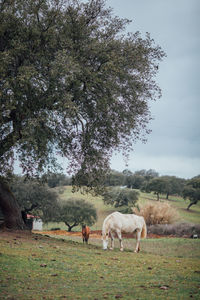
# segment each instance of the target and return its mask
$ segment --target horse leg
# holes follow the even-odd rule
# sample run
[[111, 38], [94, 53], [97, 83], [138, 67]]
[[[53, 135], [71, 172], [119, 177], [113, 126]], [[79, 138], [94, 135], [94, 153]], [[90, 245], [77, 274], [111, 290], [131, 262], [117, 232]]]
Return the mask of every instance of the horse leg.
[[111, 238], [111, 245], [110, 250], [113, 250], [114, 248], [114, 236], [112, 232], [110, 232]]
[[141, 231], [138, 231], [137, 229], [136, 236], [136, 248], [134, 252], [136, 253], [140, 251], [140, 245]]
[[123, 251], [123, 245], [122, 240], [121, 231], [117, 231], [117, 235], [120, 243], [120, 251]]

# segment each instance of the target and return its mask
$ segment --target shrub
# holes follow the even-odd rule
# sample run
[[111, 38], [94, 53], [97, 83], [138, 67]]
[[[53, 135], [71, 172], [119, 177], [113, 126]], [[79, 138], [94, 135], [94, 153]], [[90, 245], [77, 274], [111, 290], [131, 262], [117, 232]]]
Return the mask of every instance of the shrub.
[[178, 214], [176, 210], [177, 209], [172, 208], [168, 203], [164, 203], [158, 202], [160, 203], [148, 203], [140, 209], [140, 211], [136, 209], [134, 209], [134, 212], [138, 215], [139, 215], [143, 216], [145, 220], [147, 225], [164, 224], [171, 224], [175, 222], [178, 218]]

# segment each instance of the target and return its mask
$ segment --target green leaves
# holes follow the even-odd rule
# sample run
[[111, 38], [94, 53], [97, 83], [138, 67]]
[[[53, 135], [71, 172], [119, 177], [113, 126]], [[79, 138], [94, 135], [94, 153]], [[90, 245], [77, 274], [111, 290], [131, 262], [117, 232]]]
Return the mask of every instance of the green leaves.
[[48, 188], [47, 186], [37, 182], [36, 180], [26, 180], [22, 177], [15, 177], [11, 185], [11, 189], [16, 199], [21, 211], [33, 214], [38, 215], [45, 221], [53, 220], [56, 216], [56, 212], [58, 207], [58, 196], [56, 192]]

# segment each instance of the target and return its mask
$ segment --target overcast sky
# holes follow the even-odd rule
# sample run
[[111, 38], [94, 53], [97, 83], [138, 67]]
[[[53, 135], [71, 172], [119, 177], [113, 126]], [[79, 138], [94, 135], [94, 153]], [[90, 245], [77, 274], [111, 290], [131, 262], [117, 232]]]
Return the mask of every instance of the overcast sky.
[[[149, 125], [152, 132], [148, 137], [147, 143], [143, 144], [139, 142], [135, 145], [135, 151], [131, 153], [128, 165], [128, 169], [133, 172], [141, 169], [154, 169], [161, 175], [171, 175], [186, 178], [190, 178], [200, 174], [200, 103], [199, 99], [200, 91], [200, 37], [199, 33], [200, 23], [200, 0], [108, 0], [107, 5], [113, 8], [113, 14], [133, 20], [128, 27], [128, 31], [133, 32], [139, 30], [143, 37], [147, 31], [155, 41], [155, 43], [160, 45], [167, 55], [163, 62], [161, 62], [157, 81], [162, 90], [162, 98], [151, 105], [151, 112], [154, 119]], [[125, 163], [121, 155], [114, 155], [111, 164], [112, 169], [123, 171], [126, 167]]]

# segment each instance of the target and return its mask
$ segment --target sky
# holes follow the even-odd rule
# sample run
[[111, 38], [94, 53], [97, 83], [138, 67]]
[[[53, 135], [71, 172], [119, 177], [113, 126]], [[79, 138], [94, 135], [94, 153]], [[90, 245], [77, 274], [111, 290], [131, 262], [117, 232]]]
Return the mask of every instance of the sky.
[[147, 137], [147, 144], [137, 142], [130, 156], [127, 167], [121, 154], [113, 155], [111, 162], [111, 168], [118, 171], [122, 171], [127, 168], [133, 172], [143, 169], [154, 169], [161, 175], [169, 175], [184, 178], [191, 178], [200, 174], [200, 103], [199, 99], [200, 91], [200, 29], [200, 0], [108, 0], [106, 5], [113, 8], [114, 15], [132, 20], [132, 23], [127, 27], [127, 31], [131, 32], [140, 31], [143, 37], [148, 31], [156, 44], [160, 45], [168, 56], [160, 63], [157, 81], [162, 91], [162, 97], [151, 105], [150, 111], [154, 120], [150, 122], [149, 127], [152, 131]]

